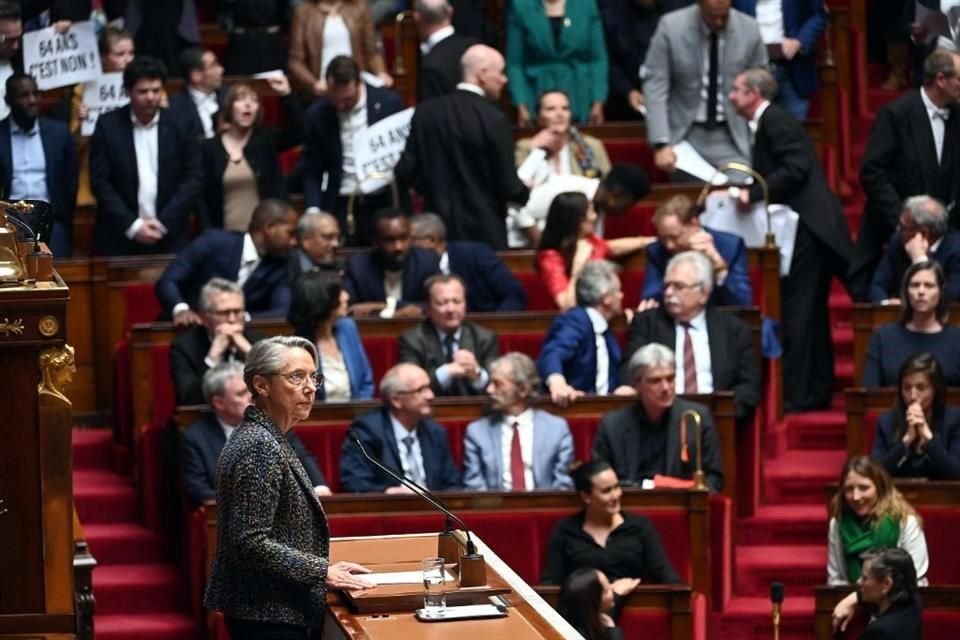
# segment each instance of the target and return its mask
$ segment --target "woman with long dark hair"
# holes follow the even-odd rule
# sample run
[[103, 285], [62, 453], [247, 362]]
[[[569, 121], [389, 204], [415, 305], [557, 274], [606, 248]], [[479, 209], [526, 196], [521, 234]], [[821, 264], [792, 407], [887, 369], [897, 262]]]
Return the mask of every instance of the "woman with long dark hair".
[[595, 569], [585, 567], [572, 572], [562, 585], [558, 600], [557, 611], [568, 622], [587, 640], [622, 640], [622, 631], [617, 628], [610, 614], [615, 605], [615, 591], [604, 573]]
[[894, 477], [920, 477], [938, 480], [960, 480], [960, 410], [946, 406], [946, 385], [941, 366], [932, 354], [924, 353], [909, 357], [901, 367], [898, 378], [898, 393], [893, 409], [880, 417], [876, 426], [876, 438], [871, 457], [880, 462]]

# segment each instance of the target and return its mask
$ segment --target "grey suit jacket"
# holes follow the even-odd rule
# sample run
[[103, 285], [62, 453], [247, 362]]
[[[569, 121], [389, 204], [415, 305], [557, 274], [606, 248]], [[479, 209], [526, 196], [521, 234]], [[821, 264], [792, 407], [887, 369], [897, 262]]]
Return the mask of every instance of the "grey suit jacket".
[[[454, 380], [448, 389], [442, 389], [436, 377], [436, 369], [447, 362], [444, 346], [441, 341], [434, 326], [428, 319], [401, 334], [398, 341], [399, 353], [399, 362], [417, 364], [429, 374], [433, 391], [438, 395], [476, 395], [484, 391], [475, 389], [465, 380]], [[498, 338], [492, 332], [470, 321], [463, 322], [459, 348], [472, 352], [481, 368], [488, 369], [491, 362], [499, 356]]]
[[[646, 97], [648, 138], [651, 144], [663, 143], [674, 144], [684, 140], [695, 118], [702, 99], [701, 92], [706, 92], [704, 81], [703, 41], [700, 30], [702, 20], [698, 3], [662, 16], [650, 44], [644, 64], [644, 92]], [[726, 122], [734, 142], [743, 155], [749, 159], [751, 152], [749, 133], [746, 120], [737, 114], [727, 95], [737, 74], [749, 68], [768, 65], [768, 57], [755, 19], [731, 8], [720, 57], [720, 91], [723, 95]]]
[[[567, 468], [573, 461], [573, 439], [566, 420], [541, 410], [534, 409], [533, 464], [534, 489], [568, 489], [573, 487], [572, 479], [567, 472]], [[503, 461], [501, 454], [501, 422], [498, 416], [481, 418], [469, 424], [466, 431], [464, 446], [464, 484], [466, 489], [483, 490], [502, 490]]]

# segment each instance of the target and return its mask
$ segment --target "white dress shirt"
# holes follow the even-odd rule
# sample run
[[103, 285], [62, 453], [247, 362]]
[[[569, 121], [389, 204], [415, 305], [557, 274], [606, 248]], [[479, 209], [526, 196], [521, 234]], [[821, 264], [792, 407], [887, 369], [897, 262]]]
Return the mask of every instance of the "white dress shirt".
[[772, 44], [781, 43], [785, 38], [783, 23], [782, 0], [756, 0], [756, 19], [760, 32], [762, 41], [766, 44]]
[[215, 416], [217, 421], [221, 428], [224, 434], [226, 439], [229, 440], [235, 430], [237, 425], [229, 425], [219, 418], [219, 416]]
[[28, 132], [21, 129], [15, 120], [11, 116], [10, 121], [10, 133], [12, 172], [10, 179], [10, 191], [9, 196], [11, 200], [33, 199], [45, 201], [49, 201], [46, 174], [46, 160], [39, 128], [39, 120], [35, 120], [32, 128]]
[[440, 259], [439, 264], [439, 269], [442, 274], [447, 275], [451, 274], [449, 263], [449, 253], [445, 250]]
[[131, 109], [130, 115], [133, 131], [133, 138], [136, 158], [138, 185], [138, 219], [134, 221], [126, 231], [125, 235], [132, 240], [142, 225], [145, 218], [157, 218], [156, 203], [158, 192], [158, 166], [159, 162], [158, 137], [159, 109], [151, 121], [146, 124], [141, 124]]
[[503, 489], [508, 491], [513, 489], [513, 483], [511, 465], [511, 459], [513, 436], [513, 423], [518, 422], [519, 437], [521, 452], [524, 468], [524, 479], [526, 490], [531, 490], [535, 488], [533, 471], [533, 456], [534, 446], [533, 435], [534, 429], [532, 409], [527, 409], [517, 416], [503, 415], [501, 425], [501, 480]]
[[611, 391], [609, 388], [609, 370], [610, 364], [609, 355], [604, 334], [608, 330], [609, 326], [608, 321], [595, 309], [591, 307], [586, 307], [585, 309], [593, 327], [597, 354], [597, 368], [595, 378], [596, 394], [601, 395], [606, 394]]
[[321, 55], [322, 66], [320, 75], [320, 79], [325, 79], [327, 68], [332, 60], [336, 57], [342, 55], [353, 57], [352, 45], [349, 28], [340, 14], [332, 16], [328, 14], [325, 20], [322, 39], [323, 45]]
[[429, 36], [425, 41], [420, 44], [420, 48], [422, 55], [426, 55], [440, 42], [454, 34], [455, 30], [451, 24], [447, 26], [439, 29]]
[[[435, 369], [435, 376], [439, 385], [444, 389], [448, 389], [453, 382], [453, 378], [449, 371], [449, 365], [445, 364]], [[477, 391], [483, 391], [489, 382], [489, 374], [478, 361], [479, 370], [479, 374], [476, 380], [470, 384]], [[452, 348], [455, 353], [460, 347], [462, 335], [462, 327], [454, 331]], [[437, 329], [435, 329], [441, 344], [446, 349], [444, 342], [447, 334]]]
[[237, 276], [237, 284], [242, 287], [260, 264], [261, 258], [253, 241], [252, 236], [248, 233], [244, 233], [243, 246], [241, 257], [241, 261]]
[[468, 91], [476, 94], [482, 97], [485, 97], [485, 93], [481, 87], [475, 84], [467, 82], [461, 82], [456, 85], [456, 89]]
[[767, 100], [764, 100], [755, 111], [752, 117], [748, 122], [748, 127], [752, 143], [755, 139], [756, 133], [758, 129], [760, 119], [771, 103]]
[[945, 130], [946, 116], [949, 112], [946, 108], [941, 109], [934, 104], [928, 96], [924, 88], [921, 87], [920, 94], [928, 116], [934, 139], [938, 163], [941, 161]]
[[[696, 366], [697, 386], [698, 394], [713, 393], [712, 363], [709, 340], [705, 316], [706, 312], [702, 311], [690, 321], [690, 333]], [[678, 321], [675, 325], [675, 352], [677, 393], [686, 392], [681, 387], [685, 378], [684, 357], [685, 327]]]
[[413, 436], [412, 451], [418, 467], [419, 477], [423, 479], [423, 484], [426, 485], [426, 477], [423, 462], [423, 456], [421, 447], [419, 441], [417, 429], [409, 431], [390, 413], [390, 419], [394, 435], [398, 448], [403, 474], [406, 478], [411, 479], [414, 477], [413, 470], [409, 467], [406, 452], [406, 446], [403, 439], [409, 436]]
[[356, 135], [368, 127], [366, 103], [367, 105], [367, 97], [365, 85], [360, 81], [359, 86], [360, 95], [356, 106], [350, 111], [337, 114], [339, 119], [342, 155], [342, 175], [339, 195], [346, 196], [355, 193], [358, 187], [355, 160], [356, 155], [354, 149], [353, 141]]
[[204, 138], [212, 138], [215, 132], [213, 117], [219, 110], [219, 106], [215, 92], [204, 93], [190, 86], [188, 91], [198, 113], [204, 132]]

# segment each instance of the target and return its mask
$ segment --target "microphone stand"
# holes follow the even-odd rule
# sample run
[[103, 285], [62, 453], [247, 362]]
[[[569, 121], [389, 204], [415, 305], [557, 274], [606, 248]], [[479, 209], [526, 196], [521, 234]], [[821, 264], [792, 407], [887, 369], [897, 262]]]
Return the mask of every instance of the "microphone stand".
[[[346, 435], [366, 460], [409, 489], [416, 495], [445, 515], [445, 530], [438, 535], [438, 555], [449, 563], [458, 563], [459, 567], [460, 587], [484, 586], [486, 582], [486, 569], [484, 557], [478, 553], [468, 528], [462, 520], [428, 490], [389, 467], [367, 452], [359, 438], [351, 431]], [[453, 529], [454, 521], [461, 527], [465, 536], [465, 554], [460, 554], [460, 544], [456, 541]]]

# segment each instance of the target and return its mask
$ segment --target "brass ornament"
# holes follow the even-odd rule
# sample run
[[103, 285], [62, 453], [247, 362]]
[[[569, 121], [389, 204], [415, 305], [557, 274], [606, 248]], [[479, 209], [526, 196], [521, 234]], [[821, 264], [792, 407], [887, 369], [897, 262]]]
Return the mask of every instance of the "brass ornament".
[[38, 393], [53, 396], [72, 406], [72, 404], [64, 392], [65, 387], [73, 381], [73, 375], [76, 371], [74, 348], [67, 343], [62, 347], [51, 347], [40, 352], [39, 361], [42, 379], [38, 385]]
[[5, 336], [16, 335], [22, 335], [24, 330], [23, 322], [22, 318], [17, 319], [12, 322], [8, 318], [4, 318], [4, 321], [0, 325], [0, 334]]
[[53, 315], [46, 315], [41, 318], [38, 323], [38, 329], [41, 334], [46, 337], [50, 337], [54, 335], [58, 332], [60, 326], [58, 321]]

